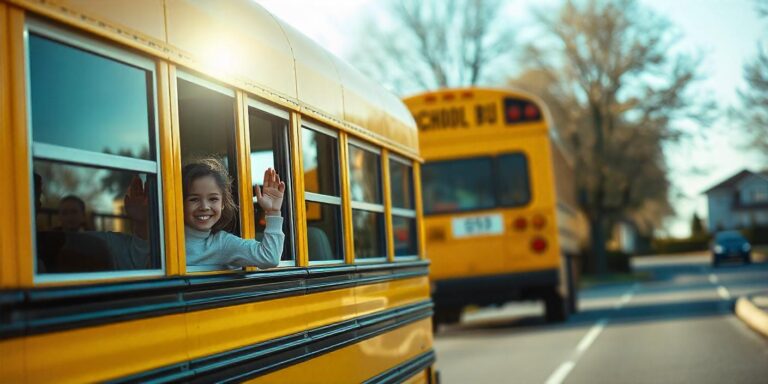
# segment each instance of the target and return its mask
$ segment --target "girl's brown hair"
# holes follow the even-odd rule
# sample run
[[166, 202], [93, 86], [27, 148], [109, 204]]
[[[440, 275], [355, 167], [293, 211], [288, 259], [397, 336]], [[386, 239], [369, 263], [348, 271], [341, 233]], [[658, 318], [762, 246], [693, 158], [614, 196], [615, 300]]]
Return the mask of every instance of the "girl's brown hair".
[[186, 200], [192, 183], [199, 178], [209, 176], [213, 177], [216, 183], [222, 191], [222, 210], [220, 220], [215, 223], [211, 229], [211, 235], [222, 230], [231, 230], [233, 221], [236, 215], [237, 207], [234, 201], [231, 190], [231, 180], [226, 169], [220, 161], [214, 158], [203, 158], [188, 164], [182, 169], [183, 198]]

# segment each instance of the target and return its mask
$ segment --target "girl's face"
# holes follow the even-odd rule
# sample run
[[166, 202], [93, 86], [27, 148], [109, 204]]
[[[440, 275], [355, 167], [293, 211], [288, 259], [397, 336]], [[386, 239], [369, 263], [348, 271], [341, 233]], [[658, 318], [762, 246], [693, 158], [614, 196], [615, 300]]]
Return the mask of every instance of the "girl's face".
[[187, 196], [184, 201], [184, 221], [187, 226], [200, 231], [207, 231], [211, 229], [221, 217], [222, 205], [222, 191], [213, 176], [203, 176], [192, 181]]

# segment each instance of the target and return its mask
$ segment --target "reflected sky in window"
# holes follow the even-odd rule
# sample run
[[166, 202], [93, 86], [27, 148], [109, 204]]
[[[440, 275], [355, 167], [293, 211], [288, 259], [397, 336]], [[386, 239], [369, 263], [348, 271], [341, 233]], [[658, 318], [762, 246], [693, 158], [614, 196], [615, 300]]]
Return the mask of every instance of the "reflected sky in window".
[[30, 33], [29, 40], [32, 123], [34, 141], [91, 151], [117, 154], [138, 158], [149, 159], [150, 108], [148, 86], [150, 78], [147, 71], [71, 47]]

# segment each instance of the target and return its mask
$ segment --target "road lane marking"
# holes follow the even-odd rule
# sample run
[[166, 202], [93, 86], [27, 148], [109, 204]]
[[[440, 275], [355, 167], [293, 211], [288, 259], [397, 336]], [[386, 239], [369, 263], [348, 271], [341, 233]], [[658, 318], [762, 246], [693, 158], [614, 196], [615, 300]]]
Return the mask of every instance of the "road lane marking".
[[716, 275], [712, 273], [709, 274], [709, 279], [710, 283], [715, 284], [719, 283], [718, 282], [718, 279]]
[[731, 298], [731, 296], [728, 290], [723, 286], [718, 286], [717, 291], [720, 297], [726, 300], [730, 300]]
[[614, 304], [614, 308], [617, 309], [621, 309], [625, 304], [629, 303], [637, 289], [637, 284], [635, 284], [632, 289], [624, 294], [620, 299], [620, 301]]
[[546, 384], [560, 384], [566, 378], [569, 373], [575, 366], [575, 362], [571, 361], [567, 361], [559, 366], [557, 370], [547, 379]]
[[602, 331], [607, 323], [607, 319], [601, 319], [592, 328], [582, 339], [579, 343], [576, 348], [577, 352], [580, 354], [587, 350], [599, 335]]
[[[582, 338], [577, 345], [575, 350], [570, 359], [562, 363], [549, 377], [545, 383], [548, 384], [561, 384], [575, 366], [580, 357], [594, 342], [605, 328], [608, 323], [608, 318], [602, 318], [596, 322], [591, 329]], [[630, 290], [629, 289], [613, 307], [617, 310], [630, 301], [634, 294], [639, 288], [639, 284], [635, 283]]]

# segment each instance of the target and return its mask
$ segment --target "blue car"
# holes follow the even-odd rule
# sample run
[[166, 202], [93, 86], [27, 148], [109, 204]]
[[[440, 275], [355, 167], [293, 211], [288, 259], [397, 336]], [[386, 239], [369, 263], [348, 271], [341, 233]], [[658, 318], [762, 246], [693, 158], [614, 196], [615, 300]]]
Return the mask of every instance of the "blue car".
[[723, 231], [715, 234], [713, 238], [712, 245], [713, 260], [712, 261], [713, 267], [717, 267], [722, 261], [738, 260], [746, 264], [751, 263], [751, 245], [743, 235], [737, 231]]

